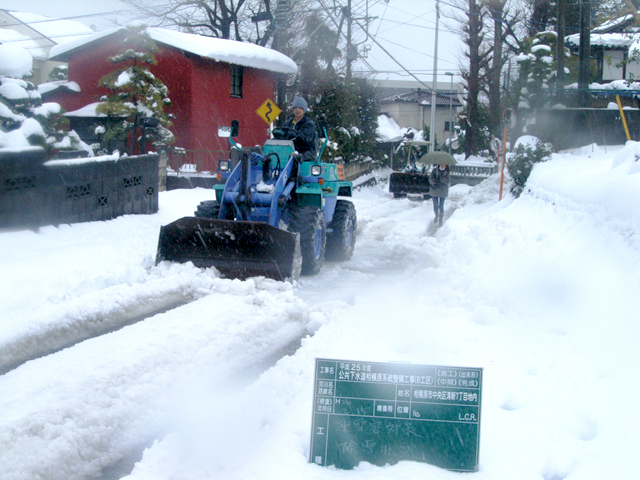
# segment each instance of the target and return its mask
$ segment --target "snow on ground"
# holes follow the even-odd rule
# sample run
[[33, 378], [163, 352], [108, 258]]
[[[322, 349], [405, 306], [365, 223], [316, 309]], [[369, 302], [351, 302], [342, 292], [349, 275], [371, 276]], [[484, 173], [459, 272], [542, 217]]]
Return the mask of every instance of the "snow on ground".
[[591, 148], [553, 155], [552, 160], [535, 166], [526, 191], [518, 200], [508, 195], [498, 203], [498, 175], [473, 188], [452, 186], [443, 228], [432, 227], [432, 204], [413, 197], [394, 200], [383, 183], [357, 190], [353, 199], [358, 212], [358, 241], [353, 258], [343, 264], [327, 264], [317, 277], [305, 277], [295, 285], [257, 278], [244, 281], [221, 279], [213, 269], [200, 270], [187, 265], [153, 265], [159, 226], [190, 212], [212, 193], [202, 189], [162, 192], [158, 214], [0, 234], [1, 291], [0, 358], [6, 371], [0, 380], [0, 480], [98, 478], [116, 462], [147, 446], [137, 465], [127, 470], [127, 480], [236, 479], [454, 479], [462, 475], [412, 461], [382, 468], [364, 463], [351, 472], [308, 464], [315, 358], [481, 367], [484, 374], [479, 472], [472, 477], [490, 480], [635, 478], [638, 420], [631, 405], [638, 396], [640, 279], [640, 177], [638, 173], [638, 144], [631, 142], [624, 148]]

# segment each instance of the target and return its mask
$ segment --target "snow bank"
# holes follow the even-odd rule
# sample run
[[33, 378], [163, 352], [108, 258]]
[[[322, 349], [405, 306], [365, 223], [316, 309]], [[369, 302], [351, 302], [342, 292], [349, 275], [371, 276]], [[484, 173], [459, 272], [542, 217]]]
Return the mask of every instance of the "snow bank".
[[[127, 480], [246, 479], [278, 480], [308, 478], [321, 480], [458, 479], [461, 475], [418, 462], [402, 462], [393, 466], [361, 465], [349, 472], [308, 464], [315, 357], [478, 367], [484, 368], [480, 465], [473, 477], [482, 480], [635, 478], [639, 417], [625, 413], [640, 391], [635, 375], [638, 363], [640, 264], [639, 221], [640, 176], [631, 171], [637, 162], [638, 143], [615, 149], [592, 146], [576, 153], [562, 152], [535, 166], [523, 195], [498, 202], [499, 174], [474, 187], [453, 187], [447, 200], [444, 227], [433, 228], [432, 203], [408, 198], [394, 200], [383, 182], [357, 191], [353, 199], [358, 213], [358, 241], [351, 261], [326, 265], [318, 276], [305, 278], [295, 285], [256, 278], [243, 282], [219, 278], [215, 271], [183, 266], [153, 265], [159, 225], [189, 213], [213, 192], [202, 189], [162, 192], [159, 214], [20, 232], [0, 232], [0, 307], [4, 315], [0, 337], [8, 347], [30, 332], [92, 330], [97, 316], [135, 319], [136, 312], [163, 296], [185, 294], [189, 303], [24, 364], [0, 377], [0, 462], [3, 479], [41, 478], [66, 480], [100, 476], [101, 470], [148, 446]], [[37, 352], [35, 342], [22, 344], [27, 351]]]

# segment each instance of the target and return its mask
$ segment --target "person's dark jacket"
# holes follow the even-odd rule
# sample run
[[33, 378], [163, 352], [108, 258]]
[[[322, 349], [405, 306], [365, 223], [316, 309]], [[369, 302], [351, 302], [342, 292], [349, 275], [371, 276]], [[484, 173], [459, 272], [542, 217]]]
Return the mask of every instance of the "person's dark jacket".
[[315, 122], [305, 115], [300, 121], [294, 124], [294, 118], [287, 120], [283, 125], [283, 127], [291, 128], [295, 129], [298, 135], [294, 140], [294, 146], [299, 153], [310, 152], [315, 156], [317, 154], [318, 146], [318, 136]]
[[448, 197], [448, 193], [450, 184], [450, 175], [448, 166], [445, 170], [441, 170], [436, 164], [430, 174], [429, 179], [430, 188], [429, 189], [429, 195], [433, 197]]

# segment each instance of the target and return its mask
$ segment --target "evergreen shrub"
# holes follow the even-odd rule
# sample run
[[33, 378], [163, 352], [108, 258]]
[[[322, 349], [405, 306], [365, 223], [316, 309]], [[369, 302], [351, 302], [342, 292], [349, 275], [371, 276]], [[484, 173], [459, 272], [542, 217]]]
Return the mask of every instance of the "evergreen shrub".
[[506, 165], [508, 172], [512, 179], [513, 183], [510, 190], [515, 197], [519, 197], [523, 190], [531, 172], [535, 164], [549, 160], [551, 155], [554, 151], [553, 144], [545, 143], [536, 138], [532, 143], [519, 143], [510, 155]]

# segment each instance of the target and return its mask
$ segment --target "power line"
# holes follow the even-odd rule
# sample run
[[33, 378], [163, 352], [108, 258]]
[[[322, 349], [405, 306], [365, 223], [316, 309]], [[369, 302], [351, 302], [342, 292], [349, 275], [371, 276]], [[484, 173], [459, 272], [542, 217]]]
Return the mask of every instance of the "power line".
[[[58, 38], [63, 38], [80, 37], [85, 36], [92, 35], [92, 33], [78, 33], [74, 34], [58, 35], [46, 36], [39, 33], [40, 37], [27, 37], [16, 39], [3, 40], [0, 44], [15, 44], [31, 42], [44, 39], [48, 39], [52, 40]], [[34, 46], [22, 46], [20, 47], [26, 50], [35, 50], [44, 48], [48, 48], [40, 45], [36, 45]]]
[[355, 20], [355, 23], [360, 26], [361, 30], [362, 28], [370, 39], [371, 38], [374, 43], [380, 48], [397, 64], [409, 75], [421, 84], [428, 88], [431, 88], [406, 68], [394, 57], [376, 40], [371, 37], [357, 20]]
[[[138, 11], [135, 9], [131, 9], [115, 10], [107, 12], [80, 15], [61, 17], [48, 17], [38, 14], [32, 14], [29, 12], [23, 12], [16, 10], [0, 9], [5, 11], [10, 15], [18, 20], [16, 23], [12, 23], [4, 24], [3, 27], [7, 27], [27, 25], [28, 26], [44, 23], [50, 23], [65, 20], [74, 20], [82, 18], [95, 17], [105, 17], [109, 15], [133, 13]], [[21, 21], [11, 13], [27, 13], [33, 15], [39, 15], [45, 17], [43, 20]], [[169, 4], [161, 5], [158, 7], [169, 6]]]
[[[405, 49], [429, 58], [433, 59], [435, 57], [432, 55], [421, 51], [415, 50], [410, 48], [392, 41], [388, 40], [383, 40], [386, 42]], [[439, 56], [438, 55], [438, 60], [441, 60], [448, 63], [453, 63], [445, 59], [444, 59]]]
[[[399, 24], [396, 26], [388, 29], [381, 33], [383, 33], [389, 31], [393, 28], [396, 28], [400, 26], [407, 26], [411, 27], [424, 29], [429, 30], [435, 30], [435, 27], [432, 27], [427, 25], [412, 23], [408, 22], [410, 21], [406, 21], [400, 22], [401, 21], [387, 19], [383, 22]], [[421, 17], [416, 17], [414, 20]]]
[[389, 2], [386, 2], [385, 7], [385, 9], [382, 15], [380, 23], [378, 24], [378, 28], [373, 36], [373, 38], [376, 38], [378, 34], [381, 24], [382, 26], [382, 21], [384, 18], [384, 17], [386, 14], [389, 4]]
[[[39, 40], [51, 40], [55, 42], [55, 39], [60, 38], [81, 37], [79, 36], [91, 35], [91, 33], [75, 33], [69, 34], [47, 35], [37, 29], [38, 24], [50, 24], [61, 21], [75, 21], [80, 18], [101, 17], [106, 18], [110, 15], [122, 15], [136, 13], [137, 9], [124, 9], [98, 13], [60, 17], [61, 18], [48, 17], [38, 14], [32, 14], [29, 12], [21, 12], [17, 10], [0, 9], [6, 12], [7, 14], [16, 19], [16, 23], [7, 23], [2, 25], [2, 28], [17, 31], [10, 27], [18, 27], [25, 26], [31, 28], [37, 35], [15, 39], [8, 39], [1, 42], [4, 44], [15, 44], [31, 42], [36, 42]], [[44, 17], [43, 19], [22, 21], [12, 13], [26, 13], [32, 15], [38, 15]], [[39, 45], [33, 46], [22, 46], [26, 50], [35, 50], [47, 48]], [[165, 4], [158, 7], [169, 6], [171, 4]]]
[[[41, 20], [25, 21], [19, 21], [14, 24], [5, 24], [6, 27], [25, 25], [34, 29], [37, 24], [49, 23], [66, 20], [76, 20], [84, 18], [101, 17], [107, 17], [111, 15], [119, 15], [139, 13], [138, 9], [122, 9], [104, 12], [80, 15], [67, 16], [58, 18], [46, 17]], [[415, 15], [410, 21], [402, 22], [387, 19], [381, 21], [375, 36], [371, 36], [362, 25], [359, 21], [354, 21], [364, 34], [364, 38], [369, 38], [381, 48], [389, 58], [402, 67], [403, 71], [407, 72], [407, 75], [413, 75], [409, 71], [396, 60], [378, 41], [375, 37], [379, 34], [380, 25], [384, 22], [395, 23], [431, 30], [435, 29], [432, 27], [410, 23], [431, 13], [427, 12], [420, 15]], [[427, 57], [433, 58], [433, 56], [397, 43], [389, 40], [383, 40], [383, 41]], [[38, 32], [41, 38], [55, 40], [57, 38], [66, 38], [85, 35], [80, 33], [76, 34], [47, 36], [40, 32]], [[332, 8], [326, 6], [322, 0], [319, 0], [321, 7], [336, 25], [336, 21], [332, 13]], [[25, 43], [29, 41], [36, 41], [39, 37], [32, 37], [22, 39], [8, 40], [3, 43]], [[40, 46], [24, 47], [28, 50], [35, 50], [41, 48]], [[155, 5], [155, 9], [170, 6], [170, 4]], [[385, 13], [389, 7], [389, 3], [385, 1]], [[365, 2], [359, 2], [356, 7], [362, 7]], [[391, 7], [391, 9], [406, 13], [396, 8]], [[365, 62], [371, 69], [375, 71], [368, 62]], [[2, 9], [7, 11], [10, 15], [12, 10]], [[344, 33], [340, 32], [344, 38]]]

